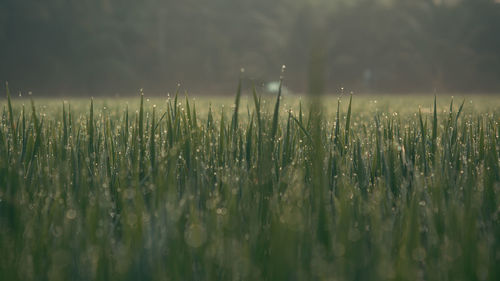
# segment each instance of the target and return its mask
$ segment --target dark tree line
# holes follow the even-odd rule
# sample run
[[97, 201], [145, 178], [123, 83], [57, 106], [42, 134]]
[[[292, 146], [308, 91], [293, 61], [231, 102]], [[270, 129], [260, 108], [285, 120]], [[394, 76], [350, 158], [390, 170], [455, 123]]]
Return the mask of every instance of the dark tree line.
[[8, 80], [17, 90], [37, 92], [41, 94], [127, 94], [143, 88], [152, 93], [161, 93], [174, 88], [178, 81], [197, 93], [227, 93], [234, 88], [241, 67], [245, 68], [244, 78], [260, 83], [278, 78], [281, 64], [287, 64], [287, 83], [292, 90], [302, 91], [307, 89], [308, 66], [314, 51], [313, 44], [320, 44], [324, 54], [326, 85], [328, 91], [334, 91], [342, 86], [350, 90], [379, 92], [448, 91], [464, 91], [491, 92], [500, 91], [500, 5], [494, 0], [377, 0], [314, 0], [305, 1], [293, 0], [222, 0], [200, 1], [194, 0], [172, 1], [148, 0], [57, 0], [35, 1], [2, 0], [0, 4], [0, 80]]

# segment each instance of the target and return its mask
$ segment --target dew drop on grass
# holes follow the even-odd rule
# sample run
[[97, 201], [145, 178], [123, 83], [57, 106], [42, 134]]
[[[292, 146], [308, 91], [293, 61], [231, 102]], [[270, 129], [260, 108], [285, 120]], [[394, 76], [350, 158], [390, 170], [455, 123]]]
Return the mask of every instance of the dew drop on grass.
[[52, 228], [52, 233], [55, 238], [56, 236], [56, 238], [61, 236], [62, 234], [62, 228], [60, 226], [56, 226]]
[[345, 252], [345, 246], [341, 243], [335, 243], [333, 247], [333, 251], [335, 256], [337, 257], [341, 257], [344, 256]]
[[217, 214], [223, 216], [227, 214], [227, 209], [225, 208], [218, 208], [216, 211]]
[[134, 227], [136, 225], [137, 221], [137, 215], [136, 215], [132, 213], [133, 214], [128, 215], [127, 219], [127, 223], [129, 226]]
[[135, 191], [131, 188], [128, 188], [125, 192], [125, 198], [128, 199], [133, 199], [135, 195]]
[[190, 247], [197, 248], [201, 246], [205, 243], [207, 237], [205, 228], [199, 224], [194, 223], [189, 226], [185, 231], [184, 236], [185, 241]]
[[72, 220], [76, 218], [77, 214], [76, 210], [72, 209], [71, 209], [67, 211], [66, 214], [66, 218]]

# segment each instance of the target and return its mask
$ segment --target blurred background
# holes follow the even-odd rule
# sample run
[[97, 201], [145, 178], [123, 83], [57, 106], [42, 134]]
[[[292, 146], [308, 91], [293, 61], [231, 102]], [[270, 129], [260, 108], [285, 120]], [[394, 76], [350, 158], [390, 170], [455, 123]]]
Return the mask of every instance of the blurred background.
[[158, 0], [1, 0], [0, 5], [0, 81], [8, 81], [12, 91], [33, 91], [37, 96], [84, 95], [132, 95], [141, 87], [147, 94], [163, 94], [174, 89], [179, 81], [189, 92], [199, 95], [232, 94], [235, 90], [241, 67], [246, 69], [242, 77], [247, 88], [253, 81], [259, 85], [278, 79], [282, 64], [287, 65], [286, 84], [291, 91], [300, 92], [306, 91], [312, 53], [319, 52], [325, 70], [326, 92], [337, 92], [340, 88], [361, 93], [463, 92], [500, 93], [500, 0], [209, 0], [162, 1]]

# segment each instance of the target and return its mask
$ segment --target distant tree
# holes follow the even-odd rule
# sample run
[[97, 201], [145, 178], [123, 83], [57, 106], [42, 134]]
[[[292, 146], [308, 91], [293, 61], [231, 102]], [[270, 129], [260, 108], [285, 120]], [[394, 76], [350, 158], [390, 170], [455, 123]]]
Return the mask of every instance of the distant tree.
[[305, 91], [313, 46], [321, 39], [324, 52], [327, 91], [334, 91], [341, 86], [361, 91], [366, 88], [366, 73], [370, 73], [370, 88], [376, 91], [429, 91], [435, 88], [444, 91], [500, 91], [500, 57], [500, 5], [493, 0], [463, 0], [451, 1], [423, 0], [253, 0], [171, 1], [149, 0], [93, 0], [79, 1], [57, 0], [2, 0], [0, 7], [0, 80], [9, 80], [14, 88], [49, 94], [91, 93], [96, 94], [132, 93], [141, 88], [157, 93], [163, 93], [182, 81], [191, 90], [199, 92], [232, 92], [242, 66], [246, 69], [245, 80], [275, 81], [282, 63], [287, 65], [287, 84], [292, 90]]

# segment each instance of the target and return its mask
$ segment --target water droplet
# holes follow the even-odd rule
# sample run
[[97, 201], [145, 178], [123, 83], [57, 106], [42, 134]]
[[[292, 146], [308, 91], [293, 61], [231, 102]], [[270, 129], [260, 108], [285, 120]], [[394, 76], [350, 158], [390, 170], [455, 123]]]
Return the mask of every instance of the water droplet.
[[185, 241], [188, 245], [194, 248], [198, 248], [204, 244], [207, 238], [206, 231], [203, 226], [202, 226], [198, 224], [191, 224], [186, 230], [184, 235]]
[[125, 198], [128, 199], [133, 199], [135, 195], [135, 193], [134, 189], [130, 188], [128, 188], [125, 192]]
[[227, 209], [225, 208], [218, 208], [216, 211], [216, 212], [218, 215], [222, 215], [222, 216], [226, 214], [227, 213]]
[[71, 209], [67, 211], [66, 214], [66, 218], [72, 220], [76, 218], [77, 214], [76, 210], [72, 209]]
[[335, 243], [333, 246], [333, 251], [335, 256], [340, 257], [342, 257], [345, 253], [345, 246], [341, 243]]
[[55, 238], [56, 236], [56, 238], [61, 236], [62, 234], [62, 228], [60, 226], [56, 226], [52, 228], [52, 233]]

